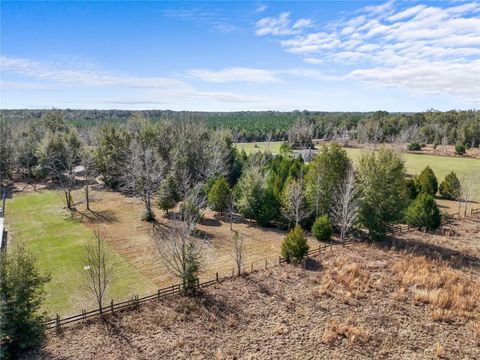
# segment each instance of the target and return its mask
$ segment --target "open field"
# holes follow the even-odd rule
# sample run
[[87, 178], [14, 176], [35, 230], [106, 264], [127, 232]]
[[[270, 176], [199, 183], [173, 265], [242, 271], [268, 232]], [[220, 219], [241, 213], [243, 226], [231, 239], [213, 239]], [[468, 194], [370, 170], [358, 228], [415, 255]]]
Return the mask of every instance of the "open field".
[[[480, 172], [480, 159], [456, 157], [417, 154], [411, 153], [402, 153], [405, 160], [406, 170], [409, 175], [418, 175], [427, 165], [431, 167], [435, 173], [440, 183], [446, 175], [453, 170], [459, 177], [471, 174], [475, 172]], [[267, 142], [259, 142], [255, 143], [241, 143], [237, 144], [237, 148], [244, 149], [248, 153], [259, 151], [265, 151], [267, 147]], [[351, 159], [355, 162], [359, 159], [362, 153], [369, 150], [361, 148], [344, 148]], [[278, 153], [280, 146], [283, 142], [271, 142], [269, 148], [272, 153]], [[475, 194], [475, 200], [480, 202], [480, 184]], [[318, 149], [322, 145], [317, 145]]]
[[198, 299], [175, 297], [151, 303], [120, 315], [106, 317], [106, 321], [92, 320], [87, 325], [79, 324], [66, 328], [59, 334], [51, 331], [43, 348], [29, 357], [36, 359], [92, 359], [145, 359], [156, 358], [199, 359], [305, 358], [316, 359], [348, 358], [363, 359], [379, 358], [400, 359], [474, 359], [480, 356], [480, 220], [476, 218], [449, 225], [455, 231], [449, 236], [443, 236], [441, 229], [434, 234], [419, 232], [404, 233], [387, 243], [372, 245], [358, 243], [347, 247], [335, 247], [308, 261], [306, 270], [288, 265], [260, 271], [207, 288]]
[[[88, 300], [89, 296], [82, 287], [82, 277], [83, 265], [80, 258], [83, 247], [86, 242], [92, 239], [93, 231], [78, 221], [70, 219], [69, 213], [63, 209], [64, 193], [45, 190], [38, 192], [15, 194], [12, 200], [8, 200], [7, 226], [9, 231], [10, 246], [17, 242], [23, 242], [37, 257], [40, 270], [51, 274], [52, 279], [46, 286], [47, 296], [44, 309], [52, 316], [57, 313], [63, 315], [94, 306], [93, 302]], [[155, 290], [152, 282], [121, 256], [112, 250], [110, 246], [110, 254], [115, 265], [116, 273], [108, 295], [116, 299], [123, 299], [138, 293], [144, 294]]]
[[[156, 254], [153, 239], [153, 226], [140, 220], [144, 205], [139, 200], [126, 197], [116, 192], [92, 191], [92, 195], [95, 199], [90, 206], [95, 213], [86, 212], [82, 203], [76, 204], [79, 212], [73, 221], [63, 206], [63, 193], [44, 189], [39, 192], [17, 193], [8, 204], [8, 226], [12, 243], [23, 241], [37, 255], [41, 271], [52, 273], [52, 280], [47, 287], [47, 298], [45, 309], [51, 316], [57, 313], [63, 315], [78, 313], [84, 308], [88, 309], [93, 307], [92, 301], [83, 301], [86, 295], [81, 286], [83, 264], [80, 257], [83, 245], [92, 238], [93, 232], [97, 228], [103, 233], [114, 260], [116, 275], [106, 299], [112, 298], [116, 301], [125, 300], [136, 294], [143, 295], [154, 293], [157, 289], [177, 282], [164, 267]], [[217, 271], [222, 275], [230, 274], [234, 265], [233, 256], [234, 250], [229, 223], [217, 219], [212, 211], [206, 210], [204, 221], [197, 227], [208, 239], [204, 259], [205, 268], [200, 277], [202, 280], [214, 278]], [[238, 231], [245, 238], [246, 268], [264, 266], [265, 260], [271, 263], [278, 260], [284, 232], [273, 228], [262, 228], [250, 223], [241, 221], [233, 224], [233, 229]], [[155, 209], [158, 220], [162, 223], [169, 223], [160, 209]], [[81, 192], [74, 192], [74, 200], [81, 200]], [[312, 245], [317, 243], [311, 239]]]

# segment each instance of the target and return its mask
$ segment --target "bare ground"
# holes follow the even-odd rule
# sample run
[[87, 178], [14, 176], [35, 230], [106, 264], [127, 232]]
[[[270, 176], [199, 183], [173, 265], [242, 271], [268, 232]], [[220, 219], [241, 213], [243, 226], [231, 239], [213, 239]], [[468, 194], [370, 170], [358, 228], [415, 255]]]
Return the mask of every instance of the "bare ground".
[[196, 299], [176, 297], [153, 303], [109, 317], [105, 321], [95, 320], [65, 328], [61, 333], [49, 332], [44, 348], [26, 358], [37, 359], [157, 359], [162, 358], [185, 359], [348, 359], [352, 358], [399, 359], [480, 359], [480, 219], [461, 220], [455, 227], [456, 234], [444, 235], [442, 231], [432, 234], [417, 232], [404, 233], [387, 243], [374, 245], [356, 244], [346, 247], [336, 247], [308, 261], [307, 269], [286, 265], [256, 272], [209, 287]]

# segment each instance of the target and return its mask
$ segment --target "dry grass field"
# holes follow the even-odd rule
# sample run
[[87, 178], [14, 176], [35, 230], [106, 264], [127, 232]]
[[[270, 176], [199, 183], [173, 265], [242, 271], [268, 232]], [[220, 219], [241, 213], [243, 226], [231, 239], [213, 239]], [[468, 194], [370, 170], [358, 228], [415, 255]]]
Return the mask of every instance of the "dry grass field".
[[359, 358], [392, 359], [480, 359], [480, 217], [449, 225], [433, 234], [418, 232], [403, 233], [386, 243], [373, 245], [359, 243], [345, 247], [337, 246], [308, 261], [306, 269], [285, 265], [255, 272], [208, 288], [196, 299], [175, 297], [146, 305], [134, 310], [108, 317], [104, 321], [94, 320], [85, 325], [79, 324], [66, 328], [60, 333], [50, 332], [42, 350], [28, 356], [33, 359], [148, 359], [157, 358], [192, 359], [270, 359], [284, 358], [335, 359]]
[[[143, 211], [143, 203], [137, 199], [127, 197], [115, 192], [99, 191], [94, 195], [97, 199], [92, 205], [92, 209], [103, 216], [92, 219], [83, 218], [82, 222], [93, 230], [98, 227], [103, 231], [106, 241], [111, 248], [130, 263], [145, 276], [152, 280], [159, 288], [177, 282], [166, 270], [157, 255], [153, 239], [154, 231], [153, 225], [139, 220]], [[231, 274], [234, 263], [234, 246], [229, 222], [218, 218], [215, 213], [207, 209], [203, 221], [197, 227], [205, 239], [206, 245], [203, 261], [205, 268], [201, 275], [201, 280], [209, 280], [215, 277], [216, 271], [221, 275]], [[266, 260], [271, 264], [278, 261], [280, 253], [280, 246], [284, 235], [283, 231], [273, 228], [262, 228], [242, 220], [234, 222], [233, 227], [244, 239], [246, 268], [250, 269], [252, 264], [256, 268], [264, 266]], [[161, 230], [162, 226], [167, 225], [170, 221], [161, 210], [155, 208], [156, 217], [159, 224], [155, 225]], [[319, 243], [311, 240], [313, 247]], [[81, 206], [79, 211], [84, 212]]]

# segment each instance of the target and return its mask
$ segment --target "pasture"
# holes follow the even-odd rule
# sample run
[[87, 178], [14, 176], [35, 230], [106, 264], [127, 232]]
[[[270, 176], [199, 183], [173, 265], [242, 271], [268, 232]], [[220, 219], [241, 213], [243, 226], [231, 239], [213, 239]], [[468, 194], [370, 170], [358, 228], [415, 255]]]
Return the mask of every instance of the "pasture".
[[[44, 308], [50, 316], [77, 313], [84, 309], [94, 308], [93, 297], [82, 287], [82, 273], [84, 265], [81, 260], [84, 244], [92, 239], [94, 230], [98, 229], [102, 232], [114, 264], [114, 277], [107, 295], [107, 302], [112, 298], [116, 301], [128, 299], [137, 294], [141, 296], [153, 293], [159, 288], [178, 282], [167, 270], [157, 256], [153, 239], [154, 234], [152, 225], [140, 220], [144, 205], [138, 200], [115, 192], [93, 191], [94, 200], [91, 204], [92, 212], [87, 212], [81, 202], [82, 194], [79, 190], [73, 193], [79, 212], [72, 220], [69, 212], [64, 209], [64, 193], [45, 189], [38, 192], [15, 193], [12, 199], [8, 201], [7, 225], [10, 232], [11, 245], [17, 242], [24, 242], [37, 257], [40, 270], [51, 274], [52, 279], [47, 286], [47, 296]], [[207, 210], [203, 221], [198, 228], [207, 241], [202, 261], [205, 266], [200, 276], [200, 281], [214, 279], [216, 271], [223, 275], [232, 274], [234, 247], [229, 223], [217, 218], [213, 212]], [[270, 265], [277, 261], [284, 232], [273, 228], [262, 228], [239, 219], [233, 225], [233, 229], [238, 231], [244, 239], [245, 247], [245, 269], [265, 267], [265, 259]], [[160, 226], [168, 226], [168, 221], [161, 210], [154, 209]], [[316, 241], [311, 240], [312, 245], [317, 245]]]
[[[475, 172], [480, 172], [480, 159], [431, 155], [426, 155], [411, 153], [403, 153], [403, 157], [405, 161], [406, 169], [408, 174], [413, 176], [419, 174], [426, 166], [430, 166], [435, 173], [439, 182], [450, 172], [454, 170], [459, 177], [471, 174]], [[266, 142], [248, 143], [238, 143], [236, 148], [245, 150], [247, 154], [260, 151], [265, 151], [268, 147], [271, 153], [278, 153], [280, 147], [283, 142], [271, 142], [268, 146]], [[360, 158], [361, 154], [370, 150], [361, 148], [344, 148], [347, 153], [354, 163]], [[480, 184], [475, 192], [475, 200], [480, 202]], [[321, 149], [321, 144], [316, 146]]]

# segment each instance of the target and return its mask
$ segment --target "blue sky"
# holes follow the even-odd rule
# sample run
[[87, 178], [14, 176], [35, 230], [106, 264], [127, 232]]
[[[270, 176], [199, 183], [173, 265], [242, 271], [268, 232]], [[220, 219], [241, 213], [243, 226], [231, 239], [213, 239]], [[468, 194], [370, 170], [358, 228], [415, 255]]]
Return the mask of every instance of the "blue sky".
[[0, 104], [2, 108], [161, 109], [223, 111], [246, 110], [282, 110], [366, 111], [383, 109], [389, 111], [419, 111], [431, 108], [442, 110], [479, 108], [480, 100], [480, 3], [475, 1], [427, 2], [418, 1], [240, 2], [17, 2], [1, 1], [1, 53]]

